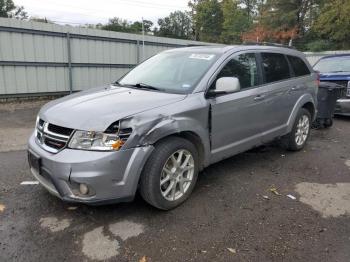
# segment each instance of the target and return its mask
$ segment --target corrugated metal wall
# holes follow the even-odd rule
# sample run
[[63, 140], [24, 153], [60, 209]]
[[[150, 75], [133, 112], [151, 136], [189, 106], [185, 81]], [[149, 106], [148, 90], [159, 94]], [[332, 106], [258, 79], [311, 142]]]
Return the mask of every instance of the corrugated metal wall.
[[142, 60], [167, 49], [191, 45], [202, 45], [207, 43], [149, 36], [145, 36], [144, 55], [142, 45], [142, 35], [122, 33], [41, 23], [21, 21], [13, 19], [0, 18], [0, 96], [14, 96], [41, 93], [45, 93], [82, 90], [115, 81]]
[[[41, 94], [82, 90], [110, 83], [116, 80], [127, 72], [138, 63], [147, 58], [166, 49], [180, 47], [188, 45], [202, 45], [207, 43], [149, 36], [145, 36], [145, 55], [143, 52], [141, 35], [114, 32], [41, 23], [21, 21], [14, 19], [0, 18], [0, 97], [7, 97], [43, 93]], [[346, 53], [350, 51], [332, 51], [319, 53], [306, 53], [307, 58], [312, 65], [321, 57], [329, 54]]]

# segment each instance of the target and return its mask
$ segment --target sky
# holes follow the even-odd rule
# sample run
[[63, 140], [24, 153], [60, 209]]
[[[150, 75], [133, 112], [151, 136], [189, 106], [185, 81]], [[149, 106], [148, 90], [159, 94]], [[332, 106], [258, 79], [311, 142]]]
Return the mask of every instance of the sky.
[[14, 0], [14, 3], [19, 6], [24, 6], [26, 12], [28, 12], [29, 16], [44, 17], [57, 23], [62, 24], [69, 24], [76, 25], [90, 23], [88, 24], [106, 23], [110, 17], [118, 17], [132, 21], [139, 21], [143, 18], [156, 23], [158, 19], [166, 16], [176, 10], [188, 10], [187, 6], [188, 0], [93, 0], [95, 1], [87, 0]]

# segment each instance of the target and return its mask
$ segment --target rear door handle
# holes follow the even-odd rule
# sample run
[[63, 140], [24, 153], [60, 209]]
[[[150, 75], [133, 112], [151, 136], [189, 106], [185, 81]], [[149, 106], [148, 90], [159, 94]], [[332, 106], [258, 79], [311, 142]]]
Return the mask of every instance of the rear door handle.
[[260, 101], [265, 99], [265, 96], [263, 95], [257, 95], [254, 99], [254, 101]]

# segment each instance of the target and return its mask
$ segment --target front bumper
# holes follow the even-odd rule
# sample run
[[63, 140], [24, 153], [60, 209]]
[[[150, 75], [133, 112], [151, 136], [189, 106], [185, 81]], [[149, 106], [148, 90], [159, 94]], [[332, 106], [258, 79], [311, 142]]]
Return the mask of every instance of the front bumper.
[[341, 99], [337, 100], [337, 101], [334, 114], [341, 115], [343, 115], [350, 116], [350, 98], [348, 99]]
[[[40, 158], [41, 166], [40, 173], [31, 166], [31, 171], [33, 175], [49, 192], [65, 201], [72, 202], [77, 202], [89, 204], [100, 204], [131, 201], [135, 194], [142, 169], [146, 161], [153, 150], [153, 145], [109, 152], [101, 152], [65, 149], [55, 154], [50, 153], [42, 149], [36, 142], [34, 134], [29, 138], [28, 151], [35, 156]], [[80, 194], [78, 188], [81, 183], [86, 184], [89, 188], [89, 194], [85, 196]]]

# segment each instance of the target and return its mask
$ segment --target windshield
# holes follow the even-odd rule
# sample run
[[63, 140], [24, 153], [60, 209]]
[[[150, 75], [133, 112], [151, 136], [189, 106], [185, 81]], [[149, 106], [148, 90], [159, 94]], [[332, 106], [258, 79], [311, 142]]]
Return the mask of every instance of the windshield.
[[155, 89], [166, 92], [181, 93], [190, 93], [194, 88], [201, 78], [216, 60], [217, 56], [216, 54], [206, 53], [198, 53], [178, 51], [171, 52], [165, 52], [152, 57], [141, 64], [132, 70], [121, 79], [118, 84], [126, 86], [131, 86], [141, 88]]
[[326, 58], [322, 59], [314, 66], [314, 70], [316, 70], [322, 73], [341, 72], [350, 72], [350, 56], [345, 56], [343, 57], [338, 57]]

